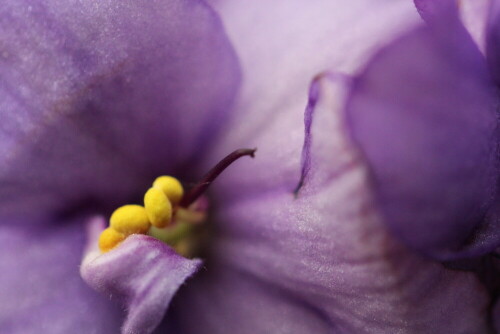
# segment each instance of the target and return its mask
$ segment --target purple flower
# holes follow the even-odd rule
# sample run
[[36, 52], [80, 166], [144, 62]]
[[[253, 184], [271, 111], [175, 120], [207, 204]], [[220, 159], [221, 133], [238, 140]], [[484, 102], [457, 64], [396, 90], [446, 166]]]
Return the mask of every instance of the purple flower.
[[[0, 333], [115, 333], [121, 325], [123, 333], [201, 333], [429, 333], [480, 333], [489, 331], [491, 297], [474, 274], [450, 270], [407, 249], [384, 228], [392, 223], [379, 211], [378, 188], [372, 187], [370, 173], [377, 170], [372, 159], [364, 160], [348, 134], [342, 115], [351, 108], [359, 86], [343, 75], [320, 75], [308, 86], [314, 76], [328, 69], [352, 74], [377, 49], [420, 22], [411, 3], [363, 0], [346, 2], [282, 0], [241, 2], [211, 0], [221, 19], [203, 2], [174, 0], [36, 1], [6, 0], [0, 9], [0, 112], [3, 120], [0, 130]], [[221, 175], [208, 197], [212, 208], [207, 225], [210, 229], [209, 246], [200, 259], [185, 259], [163, 242], [145, 235], [131, 235], [113, 250], [103, 254], [97, 250], [97, 238], [112, 210], [125, 203], [138, 202], [156, 176], [168, 173], [186, 181], [196, 180], [222, 157], [238, 147], [259, 147], [257, 158], [239, 161]], [[241, 62], [242, 74], [224, 31], [223, 24]], [[358, 78], [369, 74], [376, 56]], [[79, 268], [85, 281], [102, 294], [94, 293], [79, 276]], [[303, 108], [309, 94], [304, 131]], [[382, 50], [391, 50], [399, 39]]]

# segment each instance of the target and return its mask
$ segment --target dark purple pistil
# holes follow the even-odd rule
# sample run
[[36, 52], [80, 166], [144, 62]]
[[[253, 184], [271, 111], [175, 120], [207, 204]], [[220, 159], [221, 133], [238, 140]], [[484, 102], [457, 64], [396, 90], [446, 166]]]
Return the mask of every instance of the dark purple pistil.
[[210, 185], [224, 170], [234, 162], [240, 158], [244, 156], [250, 156], [253, 158], [255, 153], [257, 149], [238, 149], [229, 154], [218, 163], [192, 188], [190, 190], [182, 199], [179, 206], [187, 208], [201, 196], [207, 189]]

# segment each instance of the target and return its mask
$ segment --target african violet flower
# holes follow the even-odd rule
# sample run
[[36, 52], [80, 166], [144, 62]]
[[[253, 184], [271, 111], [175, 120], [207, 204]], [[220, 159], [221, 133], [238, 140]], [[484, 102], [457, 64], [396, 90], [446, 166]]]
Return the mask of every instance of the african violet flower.
[[[33, 1], [7, 0], [0, 9], [1, 100], [0, 220], [0, 331], [10, 333], [115, 333], [121, 325], [123, 332], [149, 333], [157, 327], [158, 333], [383, 333], [400, 332], [477, 333], [488, 332], [490, 296], [473, 274], [449, 270], [406, 249], [387, 232], [372, 195], [367, 166], [351, 142], [343, 123], [344, 98], [351, 93], [350, 79], [336, 75], [319, 76], [312, 84], [306, 113], [305, 146], [302, 113], [310, 78], [328, 68], [351, 73], [379, 46], [418, 21], [412, 5], [406, 2], [359, 0], [347, 2], [311, 1], [213, 1], [233, 42], [243, 70], [243, 82], [234, 108], [230, 107], [240, 79], [236, 59], [216, 14], [202, 2], [177, 0]], [[97, 238], [111, 212], [122, 204], [138, 203], [154, 178], [167, 172], [182, 180], [194, 180], [226, 154], [238, 147], [259, 147], [257, 158], [238, 162], [221, 175], [209, 198], [211, 208], [209, 247], [199, 260], [184, 258], [163, 242], [145, 235], [132, 235], [104, 255], [97, 250]], [[104, 294], [95, 294], [78, 276], [78, 264], [85, 253], [81, 271], [85, 281]]]

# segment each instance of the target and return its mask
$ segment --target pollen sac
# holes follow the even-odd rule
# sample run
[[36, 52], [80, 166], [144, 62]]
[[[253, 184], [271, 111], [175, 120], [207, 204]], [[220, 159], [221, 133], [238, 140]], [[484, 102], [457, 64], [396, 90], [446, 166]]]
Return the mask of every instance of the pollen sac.
[[172, 205], [169, 199], [162, 190], [156, 187], [151, 187], [146, 193], [144, 197], [144, 203], [147, 215], [152, 225], [159, 228], [163, 228], [167, 226], [171, 222], [172, 216]]
[[125, 235], [121, 233], [110, 227], [106, 229], [101, 233], [101, 234], [98, 241], [98, 245], [101, 251], [103, 252], [107, 252], [114, 248], [115, 247], [121, 242], [125, 239]]
[[155, 188], [161, 189], [167, 197], [174, 205], [179, 203], [183, 196], [184, 190], [180, 182], [175, 178], [171, 176], [160, 176], [154, 181], [153, 186]]
[[151, 225], [148, 216], [144, 207], [137, 205], [126, 205], [121, 207], [114, 211], [110, 219], [110, 227], [121, 233], [125, 235], [136, 234], [146, 234]]

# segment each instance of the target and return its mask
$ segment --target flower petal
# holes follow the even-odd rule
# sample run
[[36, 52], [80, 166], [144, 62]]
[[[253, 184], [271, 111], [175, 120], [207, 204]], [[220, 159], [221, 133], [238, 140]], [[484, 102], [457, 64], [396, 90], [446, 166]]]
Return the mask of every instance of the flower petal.
[[[238, 333], [266, 332], [267, 327], [278, 332], [280, 324], [283, 333], [332, 333], [479, 333], [488, 331], [486, 310], [490, 298], [473, 274], [449, 270], [434, 262], [421, 258], [395, 241], [386, 230], [372, 197], [366, 167], [349, 139], [342, 121], [343, 104], [348, 84], [342, 80], [333, 83], [325, 79], [318, 79], [311, 104], [315, 108], [311, 131], [311, 169], [296, 198], [293, 192], [294, 182], [283, 188], [238, 200], [221, 200], [215, 222], [212, 257], [207, 262], [208, 279], [190, 284], [175, 302], [169, 315], [179, 330], [197, 334], [202, 328], [211, 333], [229, 332], [239, 324]], [[221, 182], [217, 192], [222, 199], [231, 183]], [[259, 154], [253, 163], [254, 173], [260, 173]], [[248, 290], [256, 291], [254, 296], [249, 296]]]
[[[167, 319], [172, 328], [195, 333], [201, 328], [206, 332], [225, 333], [240, 324], [238, 333], [265, 332], [265, 328], [278, 329], [280, 323], [284, 332], [316, 332], [371, 333], [482, 332], [488, 327], [484, 313], [490, 298], [473, 275], [447, 270], [438, 264], [422, 259], [395, 242], [386, 231], [371, 197], [365, 169], [339, 125], [318, 117], [312, 130], [313, 142], [321, 147], [311, 150], [311, 168], [308, 179], [295, 201], [293, 192], [300, 176], [300, 149], [304, 140], [303, 113], [309, 81], [318, 73], [328, 68], [351, 73], [378, 47], [420, 20], [410, 2], [401, 1], [278, 1], [254, 1], [242, 3], [222, 0], [214, 0], [242, 62], [245, 80], [237, 105], [239, 111], [223, 142], [214, 149], [219, 157], [238, 146], [258, 146], [257, 158], [239, 161], [222, 175], [213, 189], [218, 208], [212, 242], [213, 255], [208, 260], [206, 275], [213, 278], [197, 277], [175, 299]], [[325, 115], [339, 116], [342, 99], [337, 95], [322, 102]], [[256, 291], [249, 303], [245, 291], [250, 289]], [[248, 312], [255, 321], [249, 322]], [[223, 294], [220, 283], [225, 283]]]
[[[432, 256], [445, 259], [463, 256], [474, 256], [493, 250], [500, 242], [498, 236], [486, 247], [477, 242], [479, 249], [460, 254], [465, 245], [481, 225], [495, 197], [498, 174], [498, 152], [497, 111], [499, 96], [487, 70], [483, 57], [457, 18], [446, 11], [445, 17], [425, 27], [417, 28], [379, 52], [355, 80], [347, 108], [348, 120], [354, 140], [359, 144], [369, 164], [378, 202], [392, 231], [410, 246]], [[498, 225], [489, 231], [498, 234]]]
[[79, 219], [75, 221], [56, 222], [50, 231], [33, 227], [29, 230], [23, 227], [28, 224], [17, 221], [3, 222], [0, 226], [0, 333], [20, 333], [27, 334], [48, 333], [55, 334], [80, 333], [85, 334], [89, 333], [102, 334], [116, 333], [124, 316], [119, 308], [91, 289], [81, 280], [78, 269], [85, 240], [82, 224]]
[[132, 235], [116, 248], [102, 255], [96, 248], [98, 235], [104, 228], [104, 222], [101, 218], [91, 222], [89, 228], [89, 247], [82, 263], [81, 272], [82, 278], [95, 289], [112, 297], [117, 298], [127, 307], [127, 317], [122, 327], [122, 333], [146, 334], [152, 332], [161, 321], [172, 298], [184, 281], [198, 270], [201, 264], [200, 260], [189, 260], [179, 255], [172, 249], [161, 241], [142, 235]]
[[160, 327], [157, 333], [206, 333], [215, 334], [238, 333], [243, 334], [266, 333], [283, 333], [292, 334], [315, 333], [331, 333], [331, 325], [322, 318], [322, 311], [282, 289], [279, 284], [269, 284], [245, 272], [241, 272], [234, 268], [221, 266], [211, 263], [209, 268], [204, 272], [176, 297], [164, 323]]
[[168, 173], [200, 155], [209, 146], [217, 131], [228, 115], [230, 103], [238, 86], [239, 72], [235, 56], [216, 14], [200, 0], [105, 0], [101, 1], [51, 0], [42, 2], [33, 0], [5, 0], [0, 9], [0, 112], [2, 123], [0, 130], [0, 183], [0, 213], [35, 215], [82, 204], [86, 200], [105, 204], [110, 209], [134, 196], [135, 192], [159, 174]]
[[[297, 179], [297, 169], [300, 164], [300, 151], [303, 140], [303, 110], [310, 82], [314, 76], [328, 69], [350, 73], [357, 69], [378, 48], [421, 20], [411, 2], [387, 0], [374, 1], [366, 0], [342, 1], [318, 0], [276, 0], [272, 1], [260, 0], [242, 2], [226, 0], [211, 0], [214, 7], [220, 14], [242, 64], [244, 80], [241, 92], [237, 100], [234, 120], [222, 139], [215, 147], [213, 156], [222, 157], [237, 147], [258, 147], [258, 158], [250, 163], [240, 162], [222, 175], [220, 182], [229, 181], [232, 185], [224, 189], [231, 192], [224, 197], [234, 199], [257, 196], [264, 192], [293, 188]], [[207, 168], [215, 161], [207, 161]], [[258, 161], [259, 171], [254, 170]]]

